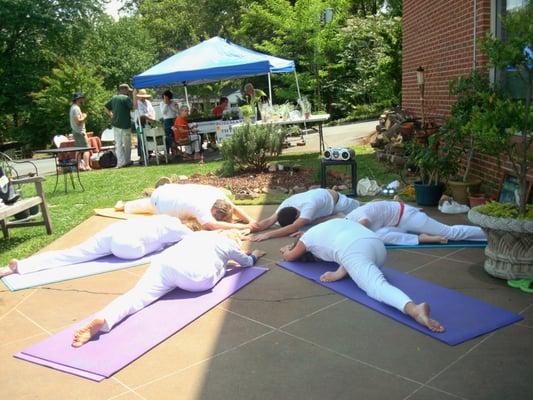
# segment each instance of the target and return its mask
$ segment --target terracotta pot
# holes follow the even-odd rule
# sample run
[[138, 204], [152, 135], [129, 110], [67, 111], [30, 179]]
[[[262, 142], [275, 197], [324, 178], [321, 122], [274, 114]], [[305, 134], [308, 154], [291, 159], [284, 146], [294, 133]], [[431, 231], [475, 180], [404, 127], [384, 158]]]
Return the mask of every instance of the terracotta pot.
[[485, 204], [488, 200], [485, 196], [484, 194], [472, 194], [469, 198], [469, 203], [471, 208]]
[[414, 122], [403, 122], [401, 125], [400, 130], [401, 136], [406, 140], [410, 139], [413, 136], [414, 132]]
[[465, 182], [461, 181], [449, 180], [447, 184], [449, 188], [452, 193], [454, 200], [462, 204], [468, 204], [470, 193], [479, 193], [479, 189], [481, 184], [481, 180], [476, 178], [470, 178]]

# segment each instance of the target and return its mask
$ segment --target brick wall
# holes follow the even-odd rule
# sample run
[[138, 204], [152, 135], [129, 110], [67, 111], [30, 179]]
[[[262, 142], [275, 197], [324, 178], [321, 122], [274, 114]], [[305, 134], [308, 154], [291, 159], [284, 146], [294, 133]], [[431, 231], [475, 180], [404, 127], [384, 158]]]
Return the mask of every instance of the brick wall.
[[[421, 112], [420, 91], [416, 81], [416, 69], [422, 65], [425, 70], [425, 98], [424, 105], [426, 117], [435, 117], [442, 118], [449, 115], [454, 98], [449, 95], [448, 82], [455, 77], [469, 74], [473, 66], [474, 50], [474, 0], [450, 0], [446, 1], [426, 0], [404, 0], [403, 7], [402, 107], [420, 118]], [[499, 185], [505, 172], [511, 172], [510, 164], [504, 160], [499, 168], [497, 160], [493, 157], [479, 155], [473, 160], [472, 175]], [[490, 31], [491, 0], [477, 0], [476, 37], [480, 38]], [[484, 69], [487, 65], [487, 59], [476, 48], [476, 67]], [[533, 181], [533, 173], [530, 174]]]

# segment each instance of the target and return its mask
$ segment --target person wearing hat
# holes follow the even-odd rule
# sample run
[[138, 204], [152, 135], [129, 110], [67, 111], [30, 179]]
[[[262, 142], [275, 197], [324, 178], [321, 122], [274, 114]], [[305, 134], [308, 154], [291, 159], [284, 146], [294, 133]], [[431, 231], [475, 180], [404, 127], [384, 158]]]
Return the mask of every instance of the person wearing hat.
[[[77, 92], [72, 95], [72, 104], [69, 113], [69, 117], [71, 129], [75, 142], [75, 146], [80, 147], [89, 147], [86, 133], [85, 122], [87, 118], [87, 114], [82, 112], [80, 107], [84, 102], [85, 98], [83, 93]], [[84, 165], [79, 169], [86, 170], [91, 170], [90, 165], [90, 151], [83, 152], [83, 161]]]
[[[152, 96], [144, 89], [140, 89], [137, 93], [137, 109], [139, 113], [140, 117], [141, 124], [143, 128], [148, 124], [149, 126], [156, 118], [155, 111], [150, 100], [147, 100]], [[142, 164], [144, 160], [143, 154], [143, 143], [142, 139], [138, 133], [137, 138], [138, 147], [137, 145], [138, 157], [139, 155], [140, 159], [139, 163]]]
[[121, 168], [131, 164], [131, 119], [130, 112], [135, 109], [137, 101], [134, 90], [133, 102], [129, 95], [132, 90], [127, 83], [119, 85], [118, 94], [112, 97], [112, 99], [105, 104], [105, 110], [111, 119], [111, 124], [113, 128], [115, 143], [115, 150], [117, 158], [117, 164], [116, 168]]

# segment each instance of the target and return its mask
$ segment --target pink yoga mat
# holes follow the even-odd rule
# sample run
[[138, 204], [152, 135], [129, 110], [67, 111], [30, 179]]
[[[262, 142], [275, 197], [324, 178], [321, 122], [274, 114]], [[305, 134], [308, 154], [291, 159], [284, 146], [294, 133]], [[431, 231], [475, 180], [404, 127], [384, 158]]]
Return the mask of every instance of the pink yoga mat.
[[101, 334], [77, 350], [71, 346], [73, 333], [93, 317], [90, 317], [14, 355], [15, 357], [96, 381], [100, 381], [109, 377], [211, 309], [268, 270], [261, 267], [250, 267], [231, 270], [211, 291], [193, 293], [176, 289], [137, 313], [129, 317], [113, 328], [110, 332]]

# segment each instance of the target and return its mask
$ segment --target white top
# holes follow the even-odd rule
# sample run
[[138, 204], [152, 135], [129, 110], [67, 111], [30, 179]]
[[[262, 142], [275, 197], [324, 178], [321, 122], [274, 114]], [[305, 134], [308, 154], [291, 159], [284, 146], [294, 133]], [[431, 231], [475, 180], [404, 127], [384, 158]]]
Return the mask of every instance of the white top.
[[335, 262], [342, 264], [343, 255], [350, 249], [351, 245], [361, 239], [379, 238], [374, 233], [362, 225], [343, 218], [335, 218], [311, 227], [299, 240], [305, 245], [306, 250], [322, 260]]
[[155, 215], [147, 217], [137, 218], [117, 222], [109, 226], [106, 233], [114, 237], [127, 237], [129, 241], [133, 242], [138, 241], [144, 243], [159, 243], [163, 247], [169, 244], [175, 243], [179, 241], [185, 236], [193, 232], [187, 226], [183, 225], [179, 219], [166, 215]]
[[157, 188], [151, 195], [151, 201], [158, 214], [165, 214], [183, 219], [196, 218], [201, 225], [214, 220], [211, 210], [215, 202], [220, 199], [229, 201], [225, 193], [221, 190], [213, 186], [197, 184], [167, 184]]
[[228, 238], [219, 232], [213, 231], [198, 231], [184, 237], [179, 243], [167, 249], [160, 254], [154, 257], [153, 263], [158, 263], [178, 268], [182, 274], [187, 276], [191, 281], [201, 281], [213, 275], [213, 269], [219, 271], [225, 267], [229, 260], [233, 260], [243, 267], [252, 266], [254, 262], [252, 257], [244, 253], [236, 242]]
[[160, 106], [161, 112], [163, 116], [163, 119], [172, 119], [176, 118], [178, 112], [177, 107], [175, 103], [171, 101], [170, 104], [166, 104], [163, 100], [160, 104]]
[[77, 122], [77, 117], [82, 115], [80, 114], [82, 114], [80, 107], [76, 104], [72, 104], [70, 108], [69, 117], [71, 129], [73, 133], [85, 133], [85, 123], [84, 121], [80, 123]]
[[314, 189], [291, 196], [282, 202], [276, 211], [277, 214], [282, 208], [289, 207], [293, 207], [300, 211], [299, 218], [303, 218], [312, 221], [319, 218], [331, 215], [333, 214], [334, 208], [333, 197], [327, 189], [317, 188], [319, 189]]
[[150, 101], [146, 99], [138, 99], [137, 104], [137, 108], [140, 116], [144, 116], [151, 120], [155, 120], [156, 118], [155, 111]]
[[[397, 201], [371, 201], [359, 207], [347, 215], [346, 218], [352, 221], [358, 222], [364, 219], [368, 219], [370, 223], [369, 227], [373, 232], [383, 227], [391, 226], [395, 226], [398, 224], [400, 215], [400, 203]], [[410, 206], [405, 205], [406, 208]]]

